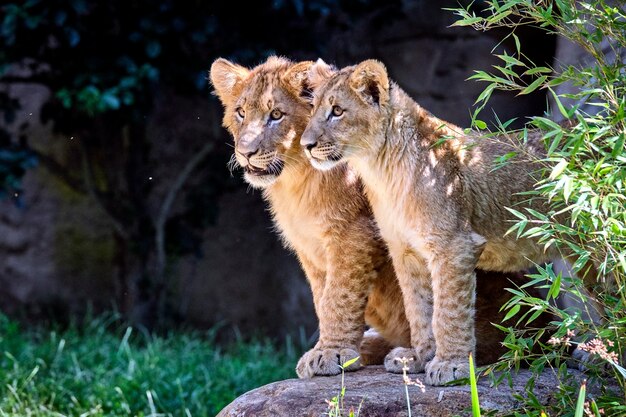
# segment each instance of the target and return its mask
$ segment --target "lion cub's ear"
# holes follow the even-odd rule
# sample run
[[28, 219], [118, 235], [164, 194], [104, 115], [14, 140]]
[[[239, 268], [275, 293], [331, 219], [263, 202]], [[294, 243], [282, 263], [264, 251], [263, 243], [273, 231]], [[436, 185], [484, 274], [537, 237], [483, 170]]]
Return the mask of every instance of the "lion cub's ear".
[[308, 80], [308, 74], [310, 69], [314, 63], [311, 61], [304, 61], [292, 65], [281, 77], [283, 81], [295, 96], [303, 98], [308, 101], [310, 101], [311, 91]]
[[240, 66], [222, 58], [219, 58], [213, 62], [210, 71], [210, 76], [211, 82], [214, 87], [217, 94], [220, 99], [225, 106], [234, 102], [241, 91], [241, 89], [243, 82], [250, 72], [247, 68]]
[[357, 65], [349, 79], [349, 85], [354, 91], [368, 103], [380, 105], [386, 103], [389, 99], [389, 81], [386, 68], [382, 63], [376, 60], [366, 60]]
[[314, 90], [318, 88], [321, 84], [332, 76], [336, 72], [335, 68], [327, 64], [320, 58], [313, 64], [309, 70], [308, 74], [308, 78], [309, 86]]

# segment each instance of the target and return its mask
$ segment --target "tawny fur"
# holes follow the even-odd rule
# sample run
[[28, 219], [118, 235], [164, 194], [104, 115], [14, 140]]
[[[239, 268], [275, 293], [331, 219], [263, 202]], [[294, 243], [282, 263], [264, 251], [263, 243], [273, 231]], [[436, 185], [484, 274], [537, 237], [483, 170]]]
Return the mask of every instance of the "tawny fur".
[[[314, 111], [301, 141], [313, 165], [320, 169], [327, 169], [346, 161], [361, 177], [381, 233], [387, 243], [403, 294], [411, 331], [411, 344], [416, 352], [416, 371], [426, 370], [426, 383], [437, 385], [468, 375], [468, 354], [476, 349], [474, 316], [476, 279], [475, 267], [495, 271], [517, 271], [560, 256], [552, 246], [547, 251], [535, 241], [504, 234], [512, 225], [512, 216], [504, 207], [544, 209], [538, 201], [529, 201], [518, 193], [532, 189], [537, 180], [536, 173], [540, 167], [535, 161], [545, 153], [539, 135], [531, 135], [524, 145], [515, 137], [485, 138], [464, 134], [462, 129], [435, 117], [417, 104], [394, 83], [389, 81], [386, 70], [380, 62], [369, 60], [356, 66], [335, 71], [320, 60], [310, 69], [309, 80], [314, 88]], [[523, 149], [505, 166], [494, 169], [497, 157]]]
[[[234, 137], [236, 162], [244, 169], [244, 177], [252, 186], [263, 189], [263, 196], [268, 202], [276, 225], [286, 245], [295, 251], [310, 283], [320, 331], [319, 342], [299, 360], [297, 371], [300, 377], [336, 374], [340, 372], [339, 364], [347, 360], [360, 354], [364, 363], [379, 363], [393, 346], [410, 346], [409, 326], [404, 313], [402, 297], [386, 248], [380, 237], [359, 178], [345, 163], [324, 174], [312, 168], [300, 146], [300, 137], [309, 120], [311, 108], [304, 85], [311, 62], [293, 63], [285, 59], [273, 57], [250, 70], [220, 58], [212, 64], [210, 78], [225, 109], [223, 124]], [[493, 287], [479, 293], [478, 362], [483, 363], [493, 362], [503, 350], [500, 344], [503, 335], [489, 323], [500, 317], [499, 308], [508, 297], [503, 287], [511, 286], [507, 275], [492, 274]], [[366, 322], [379, 333], [369, 333], [362, 339]], [[271, 121], [272, 110], [279, 110], [283, 115], [279, 120]], [[388, 361], [388, 367], [399, 372], [401, 367]], [[359, 368], [356, 362], [349, 370]]]

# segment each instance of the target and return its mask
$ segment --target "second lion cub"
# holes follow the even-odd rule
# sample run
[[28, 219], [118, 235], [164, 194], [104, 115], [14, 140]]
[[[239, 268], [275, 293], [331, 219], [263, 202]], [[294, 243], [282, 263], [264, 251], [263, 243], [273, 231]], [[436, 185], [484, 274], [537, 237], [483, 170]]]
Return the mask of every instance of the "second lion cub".
[[[390, 79], [385, 68], [379, 61], [369, 60], [337, 71], [320, 61], [310, 70], [310, 81], [314, 88], [314, 111], [301, 142], [314, 166], [324, 170], [346, 161], [361, 177], [382, 235], [387, 243], [404, 297], [406, 312], [411, 328], [412, 349], [404, 355], [414, 357], [412, 372], [426, 371], [426, 382], [436, 386], [468, 375], [468, 354], [475, 351], [474, 313], [476, 282], [475, 267], [496, 271], [517, 271], [560, 256], [553, 246], [546, 250], [534, 240], [504, 236], [511, 224], [507, 207], [527, 204], [519, 193], [531, 189], [538, 179], [533, 176], [539, 167], [530, 158], [516, 156], [510, 164], [493, 171], [496, 158], [517, 149], [514, 138], [483, 138], [465, 135], [462, 129], [435, 117], [417, 104]], [[534, 135], [524, 146], [525, 153], [540, 157], [545, 153], [539, 135]], [[535, 202], [531, 207], [541, 212], [542, 208]]]

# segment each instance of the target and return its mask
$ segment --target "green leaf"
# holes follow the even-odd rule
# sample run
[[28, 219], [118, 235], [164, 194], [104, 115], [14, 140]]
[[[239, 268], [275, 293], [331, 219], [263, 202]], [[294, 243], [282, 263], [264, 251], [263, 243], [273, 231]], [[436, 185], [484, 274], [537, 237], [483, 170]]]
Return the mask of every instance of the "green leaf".
[[560, 176], [568, 165], [568, 161], [566, 159], [562, 158], [561, 158], [557, 164], [553, 168], [549, 176], [549, 180], [554, 180]]
[[511, 34], [514, 39], [516, 47], [516, 51], [518, 56], [521, 55], [521, 48], [520, 41], [518, 37], [515, 33], [511, 33]]
[[505, 55], [507, 54], [504, 54], [500, 55], [495, 55], [498, 57], [508, 64], [508, 66], [521, 66], [526, 67], [526, 65], [521, 61], [511, 56]]
[[531, 208], [525, 208], [526, 211], [537, 219], [538, 219], [544, 222], [548, 222], [549, 220], [548, 216]]
[[494, 84], [489, 84], [481, 93], [475, 101], [474, 104], [478, 103], [478, 102], [490, 100], [489, 99], [493, 91], [496, 87], [496, 85]]
[[342, 369], [344, 369], [350, 366], [356, 362], [360, 357], [358, 356], [356, 357], [351, 359], [345, 362], [341, 365]]
[[470, 384], [471, 394], [472, 416], [475, 417], [480, 417], [481, 415], [480, 406], [477, 387], [477, 381], [475, 373], [475, 369], [472, 355], [470, 352], [469, 357], [469, 362]]
[[528, 94], [534, 91], [547, 80], [548, 76], [544, 75], [541, 76], [534, 81], [528, 86], [521, 91], [518, 95], [523, 95]]
[[564, 184], [563, 189], [563, 193], [566, 204], [567, 203], [572, 193], [573, 189], [573, 180], [571, 177], [567, 176], [563, 176]]
[[561, 281], [562, 275], [563, 274], [559, 273], [554, 280], [547, 294], [548, 298], [556, 299], [558, 296], [560, 292], [561, 286]]
[[557, 106], [560, 112], [566, 119], [570, 119], [572, 115], [574, 110], [573, 108], [569, 111], [566, 110], [561, 101], [558, 95], [549, 87], [548, 88], [548, 89], [552, 95]]
[[625, 135], [623, 131], [618, 137], [618, 138], [615, 143], [613, 149], [611, 153], [612, 157], [615, 157], [625, 152], [624, 145], [625, 139]]
[[474, 125], [479, 129], [483, 130], [487, 128], [487, 124], [484, 121], [477, 119], [475, 120], [474, 121]]
[[539, 73], [551, 73], [552, 71], [552, 69], [547, 67], [534, 67], [536, 68], [532, 68], [524, 72], [523, 75], [533, 75]]
[[542, 309], [537, 309], [526, 321], [526, 325], [528, 325], [534, 321], [544, 312]]
[[507, 211], [508, 211], [516, 217], [520, 219], [521, 220], [527, 220], [527, 217], [522, 213], [516, 210], [511, 208], [505, 207]]
[[554, 130], [563, 129], [560, 125], [553, 121], [547, 118], [537, 116], [539, 117], [533, 117], [532, 121], [534, 125], [535, 125], [541, 129], [546, 130]]
[[586, 381], [583, 381], [580, 388], [575, 411], [574, 417], [583, 417], [585, 399], [586, 395]]
[[517, 314], [520, 310], [520, 306], [519, 304], [515, 304], [507, 313], [503, 319], [502, 322], [506, 321]]
[[463, 19], [455, 21], [451, 26], [470, 26], [482, 21], [483, 21], [483, 18], [479, 17], [471, 17], [469, 18]]
[[519, 78], [519, 75], [511, 69], [495, 65], [493, 67], [498, 70], [505, 75], [507, 75], [514, 78]]
[[489, 18], [489, 23], [494, 24], [492, 23], [496, 23], [500, 21], [511, 14], [513, 12], [510, 10], [505, 10]]

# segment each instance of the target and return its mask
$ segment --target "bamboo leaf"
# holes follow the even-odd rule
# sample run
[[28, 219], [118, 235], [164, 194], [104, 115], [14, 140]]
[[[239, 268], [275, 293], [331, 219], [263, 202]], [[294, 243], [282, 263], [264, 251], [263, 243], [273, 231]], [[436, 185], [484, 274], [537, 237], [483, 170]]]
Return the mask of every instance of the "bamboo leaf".
[[536, 68], [532, 68], [524, 72], [523, 75], [533, 75], [539, 73], [551, 73], [552, 71], [553, 70], [547, 67], [534, 67]]
[[518, 56], [521, 55], [521, 48], [520, 41], [518, 37], [515, 33], [512, 33], [512, 36], [514, 39], [516, 47], [516, 51]]
[[474, 364], [472, 355], [470, 352], [469, 357], [469, 361], [470, 383], [471, 394], [472, 414], [473, 417], [481, 417], [481, 414], [479, 400], [477, 387], [477, 383]]
[[474, 119], [474, 124], [478, 129], [483, 130], [487, 128], [487, 124], [484, 121], [477, 119], [475, 121]]
[[509, 310], [502, 321], [506, 321], [517, 314], [520, 310], [520, 305], [518, 304], [516, 304]]
[[613, 149], [611, 153], [612, 156], [615, 157], [622, 153], [624, 153], [625, 149], [624, 150], [625, 136], [626, 136], [622, 131], [618, 137], [618, 138], [615, 143]]
[[575, 109], [571, 109], [570, 113], [566, 110], [561, 101], [559, 97], [552, 89], [548, 87], [548, 89], [552, 95], [557, 106], [560, 112], [566, 119], [570, 119], [574, 110]]
[[521, 61], [511, 56], [510, 56], [503, 54], [501, 55], [495, 55], [498, 57], [508, 64], [508, 66], [521, 66], [526, 67], [526, 65]]
[[561, 158], [559, 162], [553, 168], [549, 176], [549, 180], [554, 180], [560, 176], [568, 165], [568, 161], [566, 159], [562, 158]]
[[473, 16], [475, 17], [472, 17], [455, 21], [451, 26], [470, 26], [482, 21], [483, 19], [484, 18]]
[[583, 381], [580, 388], [576, 406], [576, 411], [575, 409], [574, 417], [583, 417], [584, 408], [584, 404], [586, 395], [586, 381]]
[[548, 76], [544, 75], [540, 77], [539, 77], [528, 86], [521, 91], [518, 95], [523, 95], [528, 94], [534, 91], [547, 80]]

